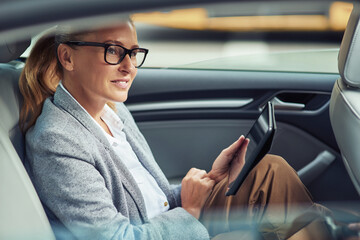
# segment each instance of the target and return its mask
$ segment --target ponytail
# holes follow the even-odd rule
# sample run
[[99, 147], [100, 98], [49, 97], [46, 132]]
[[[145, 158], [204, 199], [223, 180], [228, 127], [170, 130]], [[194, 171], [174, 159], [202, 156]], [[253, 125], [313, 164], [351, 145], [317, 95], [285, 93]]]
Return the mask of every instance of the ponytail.
[[25, 132], [35, 123], [42, 110], [42, 107], [45, 99], [53, 95], [60, 80], [62, 72], [61, 68], [57, 62], [56, 53], [55, 36], [45, 36], [39, 39], [33, 48], [27, 60], [24, 68], [20, 76], [19, 85], [20, 91], [23, 96], [23, 104], [20, 113], [20, 118], [19, 122], [21, 130]]

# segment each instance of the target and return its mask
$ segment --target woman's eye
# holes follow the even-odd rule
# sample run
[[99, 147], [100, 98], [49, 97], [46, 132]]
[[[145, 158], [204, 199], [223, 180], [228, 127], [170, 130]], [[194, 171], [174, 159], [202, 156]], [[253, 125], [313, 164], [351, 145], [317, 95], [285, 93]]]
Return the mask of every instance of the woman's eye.
[[109, 47], [107, 50], [107, 52], [108, 54], [117, 55], [118, 53], [117, 49], [114, 47]]
[[131, 57], [136, 57], [137, 53], [137, 51], [132, 51], [131, 53]]

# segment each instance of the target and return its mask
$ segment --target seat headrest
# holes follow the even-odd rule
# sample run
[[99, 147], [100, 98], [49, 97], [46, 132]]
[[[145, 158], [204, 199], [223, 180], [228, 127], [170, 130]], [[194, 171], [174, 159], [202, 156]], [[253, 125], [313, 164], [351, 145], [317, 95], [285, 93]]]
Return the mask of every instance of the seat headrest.
[[360, 16], [360, 5], [354, 2], [354, 6], [345, 31], [341, 45], [338, 58], [338, 62], [339, 72], [341, 76], [343, 81], [348, 85], [355, 87], [360, 87], [360, 26], [359, 22]]
[[4, 41], [0, 41], [0, 63], [6, 63], [16, 59], [20, 57], [23, 52], [30, 46], [31, 40], [29, 39], [18, 42], [14, 42], [12, 43]]

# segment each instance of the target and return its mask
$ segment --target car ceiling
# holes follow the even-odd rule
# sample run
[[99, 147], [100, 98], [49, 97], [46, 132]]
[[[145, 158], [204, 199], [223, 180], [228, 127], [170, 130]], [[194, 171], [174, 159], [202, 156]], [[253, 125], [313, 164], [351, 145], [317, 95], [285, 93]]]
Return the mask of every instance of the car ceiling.
[[[69, 20], [74, 27], [74, 25], [82, 29], [97, 26], [99, 27], [110, 24], [133, 13], [150, 11], [154, 10], [161, 11], [167, 11], [180, 6], [187, 8], [206, 5], [207, 10], [216, 9], [216, 11], [209, 11], [214, 15], [223, 13], [227, 8], [227, 4], [261, 4], [265, 6], [270, 3], [267, 1], [262, 1], [254, 0], [250, 1], [234, 0], [221, 1], [217, 0], [170, 0], [123, 0], [119, 1], [109, 0], [90, 0], [84, 1], [62, 0], [18, 0], [8, 1], [0, 0], [0, 39], [3, 41], [16, 41], [25, 39], [35, 35], [48, 28], [58, 24], [66, 24]], [[277, 1], [272, 1], [271, 4], [276, 4], [282, 8], [271, 8], [280, 11], [291, 11], [292, 6], [296, 6], [297, 12], [300, 9], [304, 12], [315, 11], [323, 11], [333, 0], [319, 0], [315, 1], [309, 0], [302, 0], [300, 5], [295, 3], [301, 2], [296, 0], [281, 0]], [[275, 14], [265, 10], [265, 14]], [[299, 6], [309, 6], [307, 8], [299, 8]], [[241, 15], [241, 12], [236, 13]], [[310, 4], [303, 4], [307, 2]]]

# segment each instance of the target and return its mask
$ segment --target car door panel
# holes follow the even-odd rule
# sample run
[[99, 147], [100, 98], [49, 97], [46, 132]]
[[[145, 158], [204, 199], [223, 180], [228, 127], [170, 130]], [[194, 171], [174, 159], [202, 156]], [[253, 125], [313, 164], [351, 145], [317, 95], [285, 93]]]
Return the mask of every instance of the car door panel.
[[[298, 171], [302, 169], [325, 151], [332, 155], [335, 160], [319, 171], [313, 171], [317, 176], [307, 175], [306, 182], [316, 201], [351, 200], [358, 198], [353, 188], [342, 162], [332, 131], [328, 115], [328, 107], [331, 89], [335, 81], [339, 76], [334, 74], [230, 71], [175, 69], [141, 69], [131, 88], [129, 98], [126, 103], [133, 115], [150, 146], [158, 163], [171, 182], [179, 182], [189, 169], [193, 167], [210, 170], [212, 162], [221, 151], [232, 143], [242, 134], [246, 134], [259, 114], [262, 106], [268, 101], [275, 101], [277, 105], [275, 110], [278, 129], [270, 152], [282, 156]], [[309, 169], [315, 169], [315, 164], [310, 165]], [[341, 182], [335, 180], [341, 178]]]

